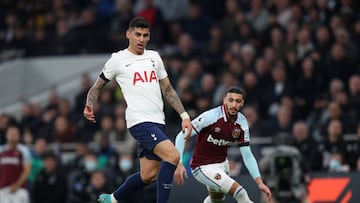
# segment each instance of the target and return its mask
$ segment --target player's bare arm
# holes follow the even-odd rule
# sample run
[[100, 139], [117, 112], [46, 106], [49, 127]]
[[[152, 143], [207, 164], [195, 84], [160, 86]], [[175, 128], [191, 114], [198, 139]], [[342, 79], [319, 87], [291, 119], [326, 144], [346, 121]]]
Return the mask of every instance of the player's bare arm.
[[12, 192], [16, 192], [18, 188], [20, 188], [26, 181], [30, 174], [31, 168], [31, 164], [29, 163], [24, 163], [23, 166], [23, 171], [19, 177], [17, 181], [10, 186], [10, 191]]
[[185, 112], [185, 110], [181, 101], [176, 92], [172, 86], [170, 82], [168, 77], [165, 78], [161, 80], [160, 81], [160, 86], [163, 94], [167, 102], [176, 110], [178, 114]]
[[271, 190], [263, 183], [263, 181], [261, 177], [257, 177], [255, 180], [256, 184], [257, 182], [258, 187], [266, 196], [266, 200], [269, 202], [271, 202], [272, 196]]
[[93, 110], [93, 108], [97, 101], [101, 90], [105, 85], [108, 82], [106, 81], [100, 77], [99, 76], [93, 85], [89, 90], [87, 96], [86, 103], [83, 114], [84, 114], [84, 117], [88, 120], [95, 123], [96, 122]]
[[[161, 80], [160, 81], [160, 85], [161, 89], [166, 101], [174, 108], [181, 117], [182, 119], [182, 131], [186, 134], [185, 137], [186, 141], [189, 138], [192, 130], [192, 126], [190, 120], [190, 118], [186, 112], [182, 103], [179, 97], [176, 92], [172, 86], [168, 77], [165, 78]], [[187, 131], [185, 133], [185, 128]]]

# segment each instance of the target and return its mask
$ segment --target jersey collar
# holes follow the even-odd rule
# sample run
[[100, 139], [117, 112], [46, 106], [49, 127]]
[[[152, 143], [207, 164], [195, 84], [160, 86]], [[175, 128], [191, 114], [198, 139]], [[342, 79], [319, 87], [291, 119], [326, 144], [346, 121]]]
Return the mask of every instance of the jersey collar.
[[[222, 105], [221, 108], [223, 113], [223, 117], [225, 122], [229, 122], [227, 121], [231, 122], [229, 118], [229, 116], [227, 112], [226, 113], [225, 105]], [[237, 117], [234, 122], [234, 124], [237, 123]]]

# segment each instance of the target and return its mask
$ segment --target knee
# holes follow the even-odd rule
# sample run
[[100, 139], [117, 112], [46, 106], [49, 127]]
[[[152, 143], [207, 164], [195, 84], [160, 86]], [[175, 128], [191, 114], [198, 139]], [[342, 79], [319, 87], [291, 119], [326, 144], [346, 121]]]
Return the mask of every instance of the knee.
[[157, 175], [157, 171], [153, 171], [145, 173], [141, 173], [141, 178], [144, 183], [149, 184], [155, 181], [156, 181]]
[[175, 150], [174, 150], [165, 157], [164, 161], [166, 161], [175, 165], [177, 165], [178, 164], [180, 159], [180, 155], [178, 151], [177, 151], [175, 147]]
[[211, 202], [216, 203], [221, 203], [225, 201], [225, 194], [223, 193], [210, 193], [211, 201]]

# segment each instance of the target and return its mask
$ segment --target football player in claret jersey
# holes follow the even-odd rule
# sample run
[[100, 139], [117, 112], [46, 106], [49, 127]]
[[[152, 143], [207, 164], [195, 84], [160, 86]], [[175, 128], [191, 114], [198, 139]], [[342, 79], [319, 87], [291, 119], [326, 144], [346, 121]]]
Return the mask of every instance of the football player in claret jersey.
[[116, 191], [111, 194], [101, 194], [98, 200], [102, 203], [114, 203], [126, 199], [130, 193], [143, 187], [157, 180], [157, 203], [167, 203], [169, 194], [172, 187], [173, 175], [179, 160], [179, 154], [174, 145], [168, 138], [164, 130], [165, 118], [163, 110], [164, 103], [162, 97], [176, 110], [182, 119], [182, 131], [188, 130], [188, 137], [192, 129], [190, 118], [177, 94], [171, 85], [161, 57], [156, 51], [144, 49], [150, 39], [150, 34], [149, 23], [141, 17], [135, 17], [130, 21], [126, 36], [129, 41], [128, 48], [112, 54], [111, 58], [107, 61], [102, 71], [94, 84], [89, 90], [86, 103], [84, 110], [84, 115], [89, 121], [95, 122], [93, 108], [98, 98], [101, 88], [110, 80], [115, 79], [120, 86], [127, 104], [126, 115], [127, 126], [131, 134], [138, 141], [138, 155], [140, 159], [140, 171], [131, 175]]
[[6, 145], [0, 146], [0, 202], [30, 202], [29, 194], [26, 188], [26, 181], [30, 174], [31, 166], [31, 158], [29, 149], [24, 145], [20, 143], [21, 136], [20, 129], [16, 126], [9, 126], [6, 131], [6, 137], [7, 141]]
[[[231, 195], [238, 203], [252, 203], [245, 189], [237, 182], [228, 175], [229, 171], [229, 164], [227, 158], [227, 153], [228, 149], [233, 142], [238, 142], [239, 146], [245, 165], [257, 184], [259, 188], [266, 196], [270, 203], [272, 194], [269, 188], [263, 183], [257, 163], [251, 151], [249, 143], [250, 138], [248, 122], [243, 114], [239, 112], [244, 103], [245, 96], [243, 91], [237, 87], [231, 87], [225, 93], [223, 100], [223, 105], [216, 107], [205, 112], [200, 115], [192, 121], [193, 129], [190, 136], [196, 136], [196, 142], [193, 157], [190, 164], [192, 173], [195, 179], [201, 183], [207, 186], [209, 194], [203, 201], [205, 203], [217, 203], [223, 202], [225, 198], [225, 194]], [[175, 182], [179, 185], [183, 185], [184, 181], [184, 177], [188, 176], [185, 168], [180, 161], [174, 175]], [[181, 131], [176, 138], [176, 147], [179, 151], [181, 161], [186, 138]]]

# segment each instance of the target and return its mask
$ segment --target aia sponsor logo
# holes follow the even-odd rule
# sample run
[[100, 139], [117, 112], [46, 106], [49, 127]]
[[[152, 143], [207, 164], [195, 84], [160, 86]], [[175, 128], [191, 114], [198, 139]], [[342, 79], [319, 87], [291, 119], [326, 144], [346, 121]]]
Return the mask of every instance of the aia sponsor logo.
[[133, 76], [133, 85], [137, 85], [135, 84], [139, 82], [142, 83], [146, 83], [157, 82], [158, 80], [157, 76], [154, 70], [150, 71], [152, 72], [147, 71], [139, 72], [135, 72]]

